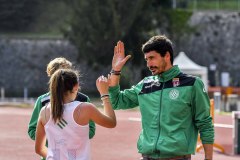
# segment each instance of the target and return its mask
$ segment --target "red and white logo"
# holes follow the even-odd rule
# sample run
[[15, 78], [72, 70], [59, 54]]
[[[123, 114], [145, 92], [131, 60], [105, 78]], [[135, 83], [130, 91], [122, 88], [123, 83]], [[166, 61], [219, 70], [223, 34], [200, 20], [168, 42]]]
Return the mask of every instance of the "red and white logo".
[[179, 78], [173, 78], [172, 82], [174, 87], [176, 87], [180, 85], [180, 83]]

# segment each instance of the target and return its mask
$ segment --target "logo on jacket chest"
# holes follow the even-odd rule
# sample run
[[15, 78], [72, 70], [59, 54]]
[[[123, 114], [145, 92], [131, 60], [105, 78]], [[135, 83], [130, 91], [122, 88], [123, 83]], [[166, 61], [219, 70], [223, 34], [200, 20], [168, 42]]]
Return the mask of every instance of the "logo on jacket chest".
[[172, 83], [174, 88], [175, 87], [176, 87], [180, 85], [180, 81], [179, 78], [173, 78]]
[[161, 83], [157, 81], [153, 81], [150, 83], [145, 85], [144, 88], [147, 88], [145, 89], [150, 88], [151, 88], [155, 86], [158, 87], [160, 87]]
[[172, 89], [169, 93], [169, 98], [175, 100], [173, 99], [177, 99], [179, 96], [179, 91], [176, 89]]

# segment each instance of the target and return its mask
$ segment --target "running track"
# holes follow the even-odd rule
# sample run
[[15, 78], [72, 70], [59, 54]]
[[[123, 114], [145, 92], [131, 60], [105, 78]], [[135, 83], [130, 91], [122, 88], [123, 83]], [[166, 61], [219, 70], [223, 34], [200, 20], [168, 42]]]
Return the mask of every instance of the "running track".
[[[140, 154], [137, 153], [136, 145], [138, 134], [140, 131], [141, 125], [139, 121], [137, 121], [141, 115], [136, 111], [116, 111], [117, 118], [118, 122], [117, 127], [113, 129], [108, 129], [98, 126], [97, 127], [96, 134], [93, 140], [91, 140], [92, 154], [92, 160], [137, 160], [140, 158]], [[4, 106], [0, 106], [0, 160], [36, 160], [40, 158], [34, 153], [34, 142], [28, 137], [27, 132], [27, 127], [30, 117], [32, 110], [31, 108], [24, 108], [24, 109], [12, 107]], [[226, 149], [226, 154], [219, 153], [218, 149], [214, 151], [214, 160], [239, 160], [240, 156], [232, 156], [232, 129], [220, 128], [215, 128], [216, 134], [216, 143], [220, 144]], [[215, 123], [232, 124], [231, 116], [221, 116], [215, 115]], [[200, 160], [204, 159], [203, 150], [192, 157], [193, 160]]]

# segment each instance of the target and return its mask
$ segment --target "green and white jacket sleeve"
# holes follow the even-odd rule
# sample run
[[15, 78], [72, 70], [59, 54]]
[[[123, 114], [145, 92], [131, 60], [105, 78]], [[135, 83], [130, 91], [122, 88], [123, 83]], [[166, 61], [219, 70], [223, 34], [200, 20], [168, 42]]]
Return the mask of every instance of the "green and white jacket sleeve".
[[201, 80], [197, 78], [193, 87], [193, 96], [192, 100], [193, 112], [195, 124], [198, 129], [200, 133], [200, 137], [202, 141], [203, 144], [213, 144], [214, 142], [214, 129], [212, 121], [212, 118], [210, 114], [210, 103], [208, 95]]
[[130, 89], [126, 89], [122, 91], [120, 91], [120, 87], [119, 85], [112, 87], [109, 88], [110, 97], [113, 108], [114, 109], [118, 110], [119, 109], [128, 109], [136, 107], [139, 105], [138, 100], [138, 94], [140, 90], [140, 86], [138, 86], [142, 84], [137, 84], [139, 85], [133, 86]]
[[[95, 125], [95, 124], [91, 119], [89, 122], [89, 139], [92, 139], [94, 137], [96, 128]], [[88, 96], [87, 98], [87, 102], [90, 102], [90, 100]]]
[[37, 125], [39, 114], [42, 107], [41, 99], [41, 95], [40, 97], [38, 97], [36, 102], [35, 103], [31, 118], [28, 126], [28, 133], [29, 137], [33, 140], [35, 140], [36, 127]]

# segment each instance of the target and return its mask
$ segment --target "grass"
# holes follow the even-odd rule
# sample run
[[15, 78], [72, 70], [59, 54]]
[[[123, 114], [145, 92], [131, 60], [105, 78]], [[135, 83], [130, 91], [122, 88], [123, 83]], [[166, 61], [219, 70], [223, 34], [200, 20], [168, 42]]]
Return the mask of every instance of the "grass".
[[13, 33], [8, 33], [4, 32], [6, 33], [0, 33], [0, 38], [20, 38], [35, 39], [62, 39], [64, 38], [62, 34], [61, 33], [45, 32], [29, 32]]
[[189, 1], [188, 5], [188, 9], [193, 10], [240, 10], [240, 0], [192, 0], [190, 1]]
[[61, 39], [63, 38], [63, 34], [62, 30], [68, 28], [67, 20], [68, 21], [69, 21], [71, 17], [71, 9], [62, 1], [43, 1], [39, 7], [39, 14], [37, 18], [35, 19], [34, 23], [30, 24], [27, 27], [26, 31], [12, 32], [9, 33], [7, 32], [0, 33], [0, 38], [17, 38], [38, 39]]
[[67, 27], [67, 23], [66, 23], [71, 17], [71, 9], [67, 6], [65, 2], [61, 1], [46, 1], [39, 6], [40, 10], [40, 14], [38, 18], [36, 19], [34, 24], [31, 26], [31, 30], [36, 33], [41, 33], [51, 35], [55, 35], [62, 34], [61, 31], [62, 29]]
[[[40, 12], [40, 13], [38, 17], [35, 21], [29, 28], [26, 32], [10, 33], [0, 33], [0, 38], [18, 38], [39, 39], [60, 39], [64, 38], [63, 35], [63, 30], [69, 27], [67, 23], [67, 22], [71, 20], [72, 10], [65, 2], [61, 1], [45, 1], [39, 6]], [[184, 11], [186, 9], [193, 10], [240, 10], [240, 0], [177, 0], [177, 8], [181, 9], [181, 6]]]

